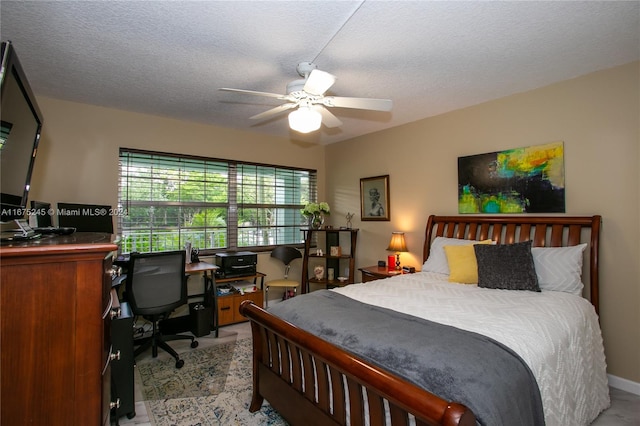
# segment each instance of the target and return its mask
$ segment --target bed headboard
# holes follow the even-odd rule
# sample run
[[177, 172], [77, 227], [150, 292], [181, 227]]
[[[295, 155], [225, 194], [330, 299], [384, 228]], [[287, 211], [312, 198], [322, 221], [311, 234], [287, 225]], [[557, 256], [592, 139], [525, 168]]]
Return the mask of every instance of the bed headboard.
[[442, 216], [430, 215], [427, 222], [423, 254], [423, 262], [427, 259], [432, 241], [436, 236], [474, 240], [480, 240], [491, 239], [498, 244], [508, 244], [532, 240], [533, 247], [552, 247], [573, 246], [585, 242], [589, 244], [589, 299], [599, 313], [599, 286], [598, 257], [601, 216], [496, 216]]

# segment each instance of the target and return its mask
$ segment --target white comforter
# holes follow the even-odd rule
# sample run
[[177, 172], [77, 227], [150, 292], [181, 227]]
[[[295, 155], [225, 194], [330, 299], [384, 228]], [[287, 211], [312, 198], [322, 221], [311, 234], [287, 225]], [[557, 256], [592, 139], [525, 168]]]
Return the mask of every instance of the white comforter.
[[471, 285], [448, 283], [447, 276], [434, 273], [415, 273], [366, 283], [350, 285], [333, 290], [365, 303], [387, 308], [488, 336], [506, 345], [518, 353], [530, 367], [538, 383], [543, 401], [545, 419], [548, 426], [588, 425], [610, 404], [603, 344], [597, 316], [593, 307], [586, 299], [566, 293], [550, 291], [540, 292], [486, 289]]

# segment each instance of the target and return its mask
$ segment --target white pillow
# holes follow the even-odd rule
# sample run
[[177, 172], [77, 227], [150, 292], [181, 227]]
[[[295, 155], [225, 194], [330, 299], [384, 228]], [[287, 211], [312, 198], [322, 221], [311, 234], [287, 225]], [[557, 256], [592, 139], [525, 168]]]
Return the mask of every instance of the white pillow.
[[583, 253], [587, 246], [585, 243], [569, 247], [532, 247], [532, 252], [536, 274], [538, 278], [539, 287], [543, 291], [547, 290], [567, 292], [575, 295], [582, 296], [583, 285], [581, 277], [582, 273]]
[[423, 263], [422, 271], [440, 273], [449, 275], [450, 271], [444, 247], [445, 245], [452, 246], [456, 246], [476, 244], [480, 242], [476, 240], [470, 240], [454, 238], [440, 237], [436, 237], [431, 244], [430, 253], [428, 259]]

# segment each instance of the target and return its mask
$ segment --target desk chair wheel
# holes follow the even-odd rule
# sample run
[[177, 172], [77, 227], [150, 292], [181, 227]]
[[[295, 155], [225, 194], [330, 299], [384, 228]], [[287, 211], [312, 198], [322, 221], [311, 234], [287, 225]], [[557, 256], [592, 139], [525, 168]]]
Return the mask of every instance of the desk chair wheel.
[[[181, 359], [180, 358], [176, 358], [175, 368], [179, 369], [183, 367], [185, 362]], [[191, 344], [190, 345], [191, 348], [197, 348], [199, 344], [200, 343], [196, 340], [192, 340]]]

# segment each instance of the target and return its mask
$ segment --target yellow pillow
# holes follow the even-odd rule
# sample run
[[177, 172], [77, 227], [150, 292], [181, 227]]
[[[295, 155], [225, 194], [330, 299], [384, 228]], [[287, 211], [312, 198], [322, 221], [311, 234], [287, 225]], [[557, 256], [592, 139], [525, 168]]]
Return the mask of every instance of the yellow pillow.
[[469, 284], [478, 284], [478, 269], [477, 262], [473, 245], [478, 244], [492, 244], [493, 240], [484, 240], [469, 245], [455, 246], [444, 246], [444, 250], [447, 258], [450, 273], [448, 281]]

